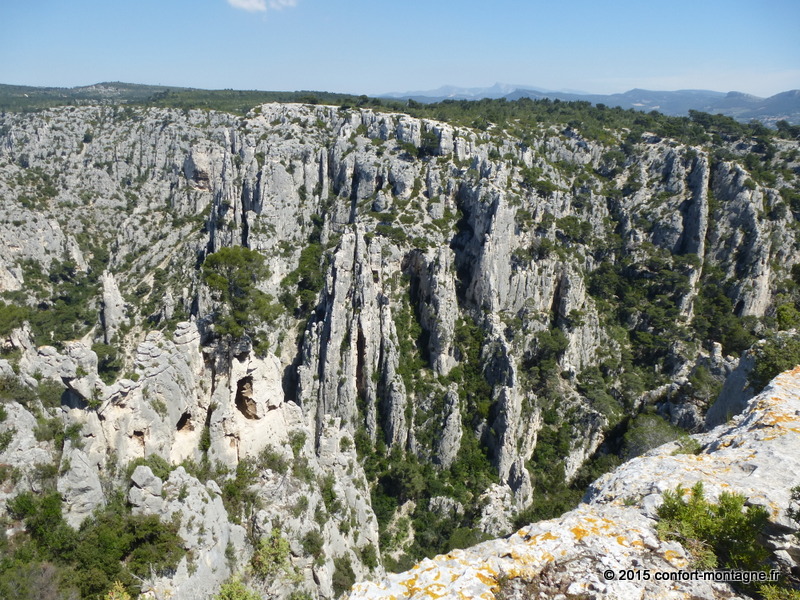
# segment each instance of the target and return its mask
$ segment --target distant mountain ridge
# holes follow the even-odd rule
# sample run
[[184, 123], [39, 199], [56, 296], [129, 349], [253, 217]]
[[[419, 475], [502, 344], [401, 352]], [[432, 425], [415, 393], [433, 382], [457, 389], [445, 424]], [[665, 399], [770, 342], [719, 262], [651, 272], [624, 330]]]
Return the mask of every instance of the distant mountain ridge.
[[708, 90], [655, 91], [642, 89], [634, 89], [621, 93], [603, 95], [574, 92], [546, 91], [529, 86], [519, 86], [497, 83], [490, 87], [478, 88], [462, 88], [454, 86], [443, 86], [435, 90], [384, 94], [377, 97], [430, 103], [451, 100], [479, 100], [485, 98], [515, 100], [522, 98], [559, 100], [566, 101], [587, 101], [591, 103], [645, 111], [655, 110], [671, 116], [687, 116], [689, 109], [715, 114], [720, 113], [742, 121], [758, 120], [771, 125], [782, 119], [794, 123], [800, 123], [800, 90], [792, 90], [775, 94], [767, 99], [735, 91], [726, 93]]
[[[648, 112], [654, 110], [670, 116], [685, 116], [691, 110], [729, 116], [745, 123], [755, 119], [771, 126], [783, 119], [792, 124], [800, 124], [800, 90], [791, 90], [765, 98], [734, 91], [726, 93], [707, 90], [658, 91], [635, 89], [622, 93], [605, 95], [571, 91], [551, 91], [523, 85], [497, 83], [489, 87], [469, 88], [446, 85], [434, 90], [383, 94], [375, 97], [397, 101], [413, 100], [424, 104], [449, 100], [479, 100], [483, 98], [517, 100], [521, 98], [581, 101]], [[25, 86], [0, 84], [0, 112], [28, 111], [64, 105], [117, 104], [164, 105], [223, 109], [245, 114], [252, 106], [268, 102], [336, 102], [355, 103], [364, 96], [314, 91], [285, 92], [249, 90], [210, 90], [173, 86], [135, 84], [120, 82], [102, 82], [97, 84], [69, 88]]]

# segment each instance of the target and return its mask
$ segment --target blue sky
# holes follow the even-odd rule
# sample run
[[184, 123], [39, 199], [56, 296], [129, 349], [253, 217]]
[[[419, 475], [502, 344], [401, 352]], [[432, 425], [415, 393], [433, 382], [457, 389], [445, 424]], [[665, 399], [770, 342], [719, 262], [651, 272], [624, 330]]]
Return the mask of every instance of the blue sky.
[[613, 93], [634, 88], [735, 90], [763, 96], [800, 87], [800, 0], [547, 0], [407, 0], [400, 2], [363, 0], [0, 0], [0, 83], [60, 86], [86, 85], [106, 80], [194, 87], [275, 90], [320, 90], [373, 94], [385, 92], [432, 89], [447, 84], [468, 87], [489, 86], [496, 82], [530, 85], [545, 89]]

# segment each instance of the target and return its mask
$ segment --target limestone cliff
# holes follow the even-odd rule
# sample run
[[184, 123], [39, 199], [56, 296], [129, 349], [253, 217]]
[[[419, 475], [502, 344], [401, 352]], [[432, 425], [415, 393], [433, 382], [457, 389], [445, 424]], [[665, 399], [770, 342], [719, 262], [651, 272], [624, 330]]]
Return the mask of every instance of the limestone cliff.
[[[797, 574], [800, 569], [800, 543], [795, 535], [798, 524], [787, 516], [791, 491], [800, 481], [800, 367], [777, 377], [763, 392], [751, 400], [741, 415], [707, 433], [693, 437], [703, 448], [698, 454], [681, 454], [679, 444], [669, 443], [631, 461], [594, 483], [579, 507], [558, 518], [526, 526], [510, 536], [423, 561], [409, 571], [384, 577], [381, 581], [356, 583], [349, 599], [405, 598], [416, 600], [431, 598], [559, 598], [568, 597], [630, 599], [651, 598], [732, 598], [740, 595], [726, 583], [657, 578], [691, 570], [691, 555], [679, 543], [660, 540], [655, 530], [656, 512], [665, 491], [691, 487], [699, 481], [704, 483], [707, 495], [716, 500], [722, 492], [743, 494], [748, 504], [766, 507], [770, 515], [766, 543], [774, 552], [776, 562], [772, 567]], [[624, 579], [625, 572], [649, 575]]]
[[[776, 140], [768, 153], [749, 138], [702, 147], [648, 133], [607, 130], [602, 137], [581, 134], [579, 124], [541, 123], [524, 132], [461, 126], [390, 112], [318, 105], [266, 104], [241, 117], [214, 111], [82, 106], [0, 116], [0, 291], [3, 303], [0, 391], [5, 418], [0, 420], [0, 513], [21, 492], [58, 490], [65, 520], [76, 528], [121, 489], [131, 510], [178, 523], [187, 554], [173, 573], [155, 575], [141, 587], [146, 597], [207, 598], [231, 575], [245, 571], [257, 545], [278, 528], [290, 547], [286, 577], [252, 583], [263, 593], [286, 597], [293, 591], [330, 599], [355, 579], [377, 576], [443, 544], [508, 533], [515, 516], [546, 490], [546, 476], [568, 485], [597, 456], [621, 455], [624, 431], [641, 412], [656, 411], [662, 421], [699, 431], [719, 386], [733, 371], [741, 388], [749, 381], [737, 355], [757, 338], [794, 325], [790, 309], [797, 300], [798, 230], [793, 197], [799, 166], [796, 141]], [[263, 317], [243, 335], [226, 334], [221, 318], [233, 310], [222, 305], [202, 264], [222, 248], [249, 248], [265, 258], [266, 268], [255, 283]], [[778, 175], [760, 180], [747, 157], [760, 155]]]

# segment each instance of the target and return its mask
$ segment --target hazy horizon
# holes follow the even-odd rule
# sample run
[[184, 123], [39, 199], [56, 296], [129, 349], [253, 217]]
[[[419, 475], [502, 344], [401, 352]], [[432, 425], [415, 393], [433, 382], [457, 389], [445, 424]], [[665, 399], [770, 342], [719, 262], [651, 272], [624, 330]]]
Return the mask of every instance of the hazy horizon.
[[527, 81], [524, 85], [546, 90], [584, 90], [592, 94], [621, 93], [636, 88], [658, 91], [689, 90], [737, 91], [763, 97], [800, 87], [800, 39], [795, 30], [800, 18], [800, 4], [792, 0], [766, 0], [755, 5], [747, 0], [670, 1], [645, 3], [623, 0], [610, 5], [580, 0], [560, 4], [498, 0], [491, 4], [474, 0], [426, 2], [413, 0], [398, 6], [359, 0], [342, 0], [334, 5], [317, 0], [221, 0], [120, 3], [80, 0], [67, 4], [48, 0], [36, 3], [2, 3], [0, 18], [5, 25], [0, 44], [0, 80], [15, 85], [73, 87], [115, 81], [207, 89], [312, 90], [372, 95], [439, 88], [444, 84], [467, 88], [488, 87], [485, 81]]

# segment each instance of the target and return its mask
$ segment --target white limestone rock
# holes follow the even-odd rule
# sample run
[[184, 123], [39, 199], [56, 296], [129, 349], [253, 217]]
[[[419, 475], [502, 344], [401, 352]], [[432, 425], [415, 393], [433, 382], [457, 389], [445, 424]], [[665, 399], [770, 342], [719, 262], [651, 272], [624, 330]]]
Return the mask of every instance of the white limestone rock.
[[73, 446], [71, 441], [67, 440], [64, 446], [59, 470], [61, 474], [58, 479], [57, 488], [64, 502], [62, 512], [67, 523], [75, 529], [96, 509], [105, 504], [105, 498], [97, 467], [82, 450]]
[[104, 330], [104, 338], [106, 344], [112, 344], [120, 327], [127, 323], [125, 307], [125, 302], [119, 290], [113, 273], [106, 271], [101, 275], [101, 280], [103, 289], [102, 294], [102, 307], [101, 320]]

